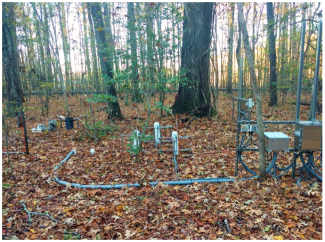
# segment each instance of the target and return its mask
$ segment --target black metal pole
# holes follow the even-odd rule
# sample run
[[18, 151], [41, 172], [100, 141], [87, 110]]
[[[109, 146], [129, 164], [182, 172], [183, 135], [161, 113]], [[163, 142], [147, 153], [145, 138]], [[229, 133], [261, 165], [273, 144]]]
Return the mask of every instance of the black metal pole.
[[311, 112], [311, 119], [314, 123], [316, 121], [316, 117], [317, 101], [317, 94], [318, 88], [319, 74], [320, 58], [321, 48], [322, 30], [322, 20], [320, 20], [318, 30], [317, 46], [316, 55], [315, 73], [314, 80], [314, 86], [312, 95]]
[[297, 89], [297, 94], [296, 113], [296, 121], [298, 122], [300, 118], [299, 116], [300, 114], [300, 107], [301, 91], [302, 79], [303, 71], [304, 57], [304, 53], [305, 35], [306, 24], [305, 17], [305, 13], [306, 9], [304, 9], [303, 12], [302, 20], [301, 35], [300, 55], [299, 70], [298, 80]]
[[20, 112], [21, 114], [23, 126], [25, 146], [25, 150], [26, 154], [29, 154], [28, 141], [27, 132], [25, 119], [24, 112], [22, 111]]

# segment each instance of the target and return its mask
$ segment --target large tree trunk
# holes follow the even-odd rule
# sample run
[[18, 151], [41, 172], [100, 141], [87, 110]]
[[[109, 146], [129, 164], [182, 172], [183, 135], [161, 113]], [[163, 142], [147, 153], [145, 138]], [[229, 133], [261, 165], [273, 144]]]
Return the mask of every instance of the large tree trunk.
[[245, 51], [249, 66], [251, 79], [252, 88], [255, 98], [256, 102], [257, 124], [258, 129], [259, 147], [259, 175], [261, 179], [266, 178], [266, 172], [265, 151], [265, 146], [264, 131], [262, 111], [262, 102], [260, 92], [257, 83], [254, 64], [251, 47], [250, 46], [248, 33], [245, 20], [244, 21], [243, 7], [243, 3], [237, 3], [238, 9], [238, 20], [242, 34]]
[[184, 113], [192, 111], [200, 116], [210, 116], [211, 106], [211, 100], [209, 72], [211, 33], [211, 27], [213, 3], [185, 3], [184, 14], [182, 51], [181, 56], [181, 67], [184, 71], [185, 85], [180, 85], [178, 93], [178, 97], [172, 107], [173, 113]]
[[228, 63], [227, 72], [228, 76], [227, 85], [227, 89], [226, 93], [228, 94], [232, 93], [232, 80], [233, 54], [233, 44], [234, 26], [234, 19], [235, 3], [230, 3], [231, 7], [231, 15], [229, 19], [230, 23], [229, 28], [230, 28], [228, 42], [228, 51], [229, 49], [228, 58]]
[[10, 116], [15, 116], [17, 112], [17, 108], [22, 113], [23, 92], [21, 86], [19, 71], [19, 57], [17, 49], [17, 39], [15, 23], [15, 18], [14, 7], [16, 3], [2, 3], [2, 51], [3, 49], [2, 57], [2, 61], [5, 79], [7, 87], [7, 108]]
[[270, 69], [270, 95], [269, 106], [272, 106], [277, 105], [277, 84], [276, 63], [276, 50], [275, 45], [274, 26], [275, 22], [274, 21], [273, 6], [272, 2], [268, 2], [266, 3], [267, 7], [267, 11], [268, 29], [269, 49]]
[[[113, 66], [112, 59], [108, 56], [111, 51], [107, 51], [111, 47], [107, 45], [108, 41], [110, 44], [112, 40], [106, 41], [106, 37], [100, 3], [89, 3], [91, 7], [91, 13], [94, 20], [94, 26], [97, 44], [98, 45], [97, 52], [101, 67], [101, 71], [104, 81], [107, 77], [113, 80]], [[119, 104], [116, 93], [115, 85], [108, 85], [104, 82], [106, 89], [106, 93], [116, 98], [116, 102], [108, 102], [108, 105], [110, 112], [112, 118], [121, 118], [122, 116]]]

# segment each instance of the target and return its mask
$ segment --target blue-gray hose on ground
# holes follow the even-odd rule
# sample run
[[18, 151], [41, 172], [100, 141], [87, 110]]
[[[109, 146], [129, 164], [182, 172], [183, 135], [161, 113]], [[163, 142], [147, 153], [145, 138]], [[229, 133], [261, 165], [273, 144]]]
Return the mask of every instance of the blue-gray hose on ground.
[[[103, 189], [120, 189], [124, 187], [142, 187], [145, 185], [143, 184], [136, 183], [132, 184], [126, 184], [104, 185], [86, 185], [75, 183], [70, 183], [66, 181], [59, 179], [56, 175], [55, 177], [55, 181], [59, 184], [64, 185], [68, 185], [72, 187], [80, 188]], [[190, 185], [196, 183], [194, 182], [201, 183], [214, 183], [231, 182], [235, 182], [236, 180], [237, 179], [227, 178], [199, 178], [197, 179], [192, 179], [173, 181], [168, 181], [162, 182], [163, 184], [168, 185]], [[66, 158], [61, 161], [59, 165], [58, 165], [54, 168], [54, 172], [58, 169], [74, 154], [76, 154], [76, 150], [72, 150], [67, 156]], [[244, 178], [240, 179], [240, 181], [249, 180], [258, 178], [258, 176], [252, 176], [254, 177]], [[149, 182], [148, 185], [153, 186], [155, 186], [159, 184], [159, 182]]]

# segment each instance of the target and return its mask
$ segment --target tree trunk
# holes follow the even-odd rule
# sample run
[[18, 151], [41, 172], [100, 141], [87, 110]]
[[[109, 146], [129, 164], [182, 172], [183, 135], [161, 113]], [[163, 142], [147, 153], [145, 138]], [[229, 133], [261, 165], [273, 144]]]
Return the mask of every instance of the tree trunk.
[[211, 100], [209, 72], [211, 33], [211, 27], [213, 3], [185, 3], [184, 14], [182, 51], [181, 62], [181, 67], [185, 72], [184, 77], [188, 80], [184, 81], [186, 85], [180, 85], [178, 93], [178, 97], [172, 107], [173, 113], [184, 113], [192, 111], [197, 115], [202, 117], [205, 116], [210, 116], [211, 106]]
[[69, 46], [68, 42], [67, 37], [66, 20], [65, 15], [64, 3], [59, 3], [58, 6], [58, 11], [60, 20], [60, 24], [62, 37], [63, 49], [65, 64], [65, 68], [66, 86], [68, 91], [70, 90], [72, 85], [70, 69], [70, 64], [68, 56], [69, 56]]
[[2, 17], [3, 15], [2, 24], [2, 51], [3, 49], [2, 57], [2, 61], [5, 79], [7, 87], [8, 102], [6, 106], [10, 116], [16, 116], [17, 111], [22, 112], [23, 93], [22, 91], [20, 78], [19, 71], [19, 57], [17, 49], [17, 38], [15, 22], [15, 15], [14, 8], [16, 3], [11, 3], [2, 3]]
[[142, 83], [145, 78], [145, 73], [144, 48], [144, 44], [143, 46], [144, 40], [141, 29], [141, 19], [142, 19], [140, 15], [140, 5], [137, 1], [136, 5], [137, 7], [137, 30], [139, 42], [140, 63], [140, 92], [144, 91], [143, 90]]
[[130, 35], [130, 41], [129, 41], [131, 48], [131, 66], [132, 70], [131, 77], [133, 87], [131, 100], [134, 102], [140, 102], [141, 100], [140, 92], [139, 87], [138, 65], [137, 58], [137, 45], [136, 30], [135, 21], [134, 4], [133, 2], [129, 2], [127, 3], [128, 11], [128, 27]]
[[86, 18], [86, 13], [85, 15], [86, 7], [86, 3], [82, 3], [82, 11], [83, 19], [84, 37], [85, 55], [85, 61], [87, 69], [87, 89], [89, 89], [89, 82], [91, 79], [91, 75], [90, 60], [89, 56], [88, 41], [88, 34]]
[[[101, 71], [104, 81], [108, 77], [109, 79], [113, 79], [113, 65], [112, 60], [109, 56], [111, 51], [107, 51], [110, 47], [106, 44], [111, 42], [113, 40], [106, 41], [106, 37], [100, 3], [89, 3], [91, 7], [91, 11], [92, 17], [97, 21], [94, 21], [94, 26], [97, 44], [98, 45], [97, 52], [100, 62], [101, 67]], [[116, 93], [115, 84], [108, 85], [104, 82], [106, 89], [106, 93], [116, 98], [116, 101], [113, 102], [109, 101], [108, 105], [110, 112], [111, 118], [121, 118], [122, 116], [119, 104]]]
[[269, 49], [270, 69], [270, 95], [269, 106], [273, 106], [277, 105], [277, 84], [276, 63], [276, 50], [275, 45], [274, 26], [274, 21], [273, 6], [272, 2], [268, 2], [266, 3], [267, 7], [267, 11], [268, 29]]
[[249, 42], [249, 38], [245, 20], [244, 21], [243, 7], [243, 3], [237, 3], [238, 9], [238, 20], [242, 34], [245, 51], [249, 66], [251, 78], [252, 89], [255, 97], [256, 103], [257, 125], [258, 129], [259, 147], [259, 175], [262, 180], [266, 177], [266, 172], [265, 151], [265, 146], [264, 131], [262, 111], [262, 102], [260, 92], [257, 83], [255, 72], [254, 62], [251, 49]]
[[153, 44], [153, 41], [155, 36], [153, 30], [153, 8], [148, 1], [145, 3], [146, 9], [146, 24], [147, 44], [147, 66], [148, 74], [147, 76], [148, 78], [149, 92], [151, 92], [152, 86], [154, 82], [154, 74], [155, 70], [154, 63]]
[[44, 16], [45, 32], [44, 30], [45, 36], [44, 34], [46, 53], [46, 62], [47, 70], [45, 73], [46, 79], [45, 92], [46, 100], [45, 105], [46, 113], [48, 116], [49, 108], [49, 98], [51, 87], [53, 88], [53, 86], [51, 85], [53, 82], [52, 69], [52, 65], [50, 49], [50, 36], [49, 31], [48, 14], [45, 3], [43, 6], [44, 12]]
[[232, 93], [232, 70], [233, 48], [233, 44], [234, 26], [234, 19], [235, 3], [229, 3], [231, 4], [231, 8], [229, 22], [230, 20], [230, 26], [229, 24], [230, 29], [228, 41], [228, 51], [229, 49], [228, 58], [228, 65], [227, 70], [228, 76], [227, 85], [227, 89], [226, 93], [228, 94]]
[[92, 68], [94, 83], [95, 88], [98, 93], [100, 91], [99, 76], [98, 69], [96, 52], [95, 35], [93, 26], [93, 22], [91, 14], [91, 11], [89, 3], [88, 4], [88, 13], [89, 27], [90, 41], [92, 57], [92, 64], [93, 64]]

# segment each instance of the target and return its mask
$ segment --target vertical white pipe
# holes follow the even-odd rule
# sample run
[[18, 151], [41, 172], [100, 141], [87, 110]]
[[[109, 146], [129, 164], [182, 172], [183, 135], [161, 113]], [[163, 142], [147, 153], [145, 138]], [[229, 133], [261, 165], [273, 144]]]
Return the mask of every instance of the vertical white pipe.
[[174, 131], [172, 132], [173, 148], [174, 155], [178, 155], [179, 153], [178, 144], [178, 140], [177, 133], [178, 132]]
[[133, 147], [135, 149], [137, 149], [140, 143], [139, 142], [139, 138], [138, 138], [140, 135], [141, 134], [139, 130], [134, 130], [133, 133], [134, 134]]
[[160, 133], [160, 126], [159, 122], [155, 122], [154, 124], [155, 136], [155, 145], [156, 149], [157, 147], [160, 142], [160, 136], [161, 138]]
[[252, 108], [253, 106], [252, 98], [249, 98], [248, 103], [248, 108]]

